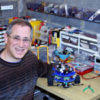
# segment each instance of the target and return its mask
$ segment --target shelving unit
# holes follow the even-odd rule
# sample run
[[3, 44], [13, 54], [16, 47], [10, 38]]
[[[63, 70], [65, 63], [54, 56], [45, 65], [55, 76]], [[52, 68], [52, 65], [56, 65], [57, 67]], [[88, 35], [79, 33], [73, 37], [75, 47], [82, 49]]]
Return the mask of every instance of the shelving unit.
[[95, 23], [100, 24], [100, 22], [98, 21], [91, 21], [87, 19], [75, 18], [77, 17], [64, 16], [51, 13], [44, 12], [38, 11], [33, 11], [28, 9], [28, 11], [32, 11], [32, 12], [44, 14], [51, 15], [64, 18], [73, 19], [84, 21], [90, 22], [91, 23]]
[[58, 27], [63, 27], [67, 25], [72, 25], [70, 26], [76, 27], [84, 31], [84, 32], [88, 32], [90, 34], [96, 34], [100, 32], [99, 27], [100, 22], [99, 24], [99, 22], [88, 21], [76, 18], [67, 17], [55, 15], [53, 14], [51, 14], [40, 12], [35, 11], [27, 10], [27, 15], [31, 16], [40, 20], [47, 20], [48, 21], [48, 25], [49, 23], [53, 28], [53, 26]]
[[4, 49], [5, 43], [4, 40], [5, 42], [4, 37], [4, 33], [7, 31], [4, 30], [2, 31], [0, 31], [0, 51], [3, 47]]
[[65, 31], [60, 31], [60, 48], [64, 48], [63, 49], [67, 48], [71, 48], [78, 51], [79, 54], [81, 52], [79, 51], [84, 51], [89, 53], [96, 54], [98, 53], [97, 43], [97, 39], [96, 39], [89, 37], [79, 34], [73, 34], [75, 33], [72, 34]]

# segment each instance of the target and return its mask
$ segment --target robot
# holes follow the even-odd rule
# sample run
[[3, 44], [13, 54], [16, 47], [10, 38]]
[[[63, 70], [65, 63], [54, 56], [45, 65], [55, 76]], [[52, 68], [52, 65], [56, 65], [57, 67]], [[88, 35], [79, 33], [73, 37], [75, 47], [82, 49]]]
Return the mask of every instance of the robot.
[[78, 76], [77, 75], [73, 68], [66, 64], [68, 63], [64, 62], [67, 60], [71, 53], [66, 51], [61, 51], [63, 52], [55, 50], [54, 52], [54, 56], [56, 56], [60, 59], [57, 61], [55, 59], [54, 64], [55, 62], [54, 66], [55, 65], [53, 68], [53, 75], [52, 73], [54, 82], [58, 83], [57, 84], [57, 86], [63, 86], [64, 88], [68, 88], [72, 85], [74, 85], [80, 83], [80, 77]]

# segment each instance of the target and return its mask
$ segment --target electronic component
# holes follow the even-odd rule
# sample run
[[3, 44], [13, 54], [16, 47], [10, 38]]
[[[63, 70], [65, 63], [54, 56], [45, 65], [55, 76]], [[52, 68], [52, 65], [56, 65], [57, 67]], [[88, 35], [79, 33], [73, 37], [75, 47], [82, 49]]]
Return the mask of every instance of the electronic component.
[[95, 61], [94, 68], [94, 72], [99, 75], [100, 73], [100, 57], [95, 57]]
[[49, 63], [49, 59], [48, 50], [48, 46], [38, 46], [37, 49], [37, 55], [38, 59], [40, 59], [44, 62], [45, 62]]

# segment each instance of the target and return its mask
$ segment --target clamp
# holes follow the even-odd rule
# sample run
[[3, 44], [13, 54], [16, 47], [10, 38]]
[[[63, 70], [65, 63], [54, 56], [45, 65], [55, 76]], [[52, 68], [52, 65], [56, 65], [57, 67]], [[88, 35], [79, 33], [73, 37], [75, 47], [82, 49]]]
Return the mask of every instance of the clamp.
[[88, 85], [87, 87], [83, 89], [83, 93], [84, 92], [88, 89], [90, 89], [92, 93], [94, 93], [94, 89], [90, 87], [92, 86]]

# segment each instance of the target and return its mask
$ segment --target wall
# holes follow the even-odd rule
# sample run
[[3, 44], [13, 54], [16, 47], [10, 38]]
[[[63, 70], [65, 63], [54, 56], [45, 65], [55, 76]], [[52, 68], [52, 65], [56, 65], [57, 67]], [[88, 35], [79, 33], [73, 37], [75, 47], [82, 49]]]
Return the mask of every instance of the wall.
[[9, 18], [16, 17], [21, 17], [26, 15], [26, 10], [27, 12], [26, 5], [26, 0], [0, 0], [0, 8], [3, 7], [1, 6], [6, 6], [13, 5], [13, 9], [9, 9], [3, 10], [0, 9], [0, 21], [0, 25], [7, 25], [8, 23]]
[[[0, 0], [0, 6], [2, 6], [3, 7], [4, 6], [8, 6], [13, 5], [13, 9], [12, 9], [6, 10], [8, 9], [4, 10], [0, 10], [0, 25], [4, 25], [8, 24], [8, 22], [9, 18], [18, 16], [18, 7], [17, 0]], [[0, 7], [0, 8], [1, 8], [1, 7]]]
[[27, 8], [26, 5], [26, 0], [18, 0], [18, 17], [21, 17], [26, 15]]

